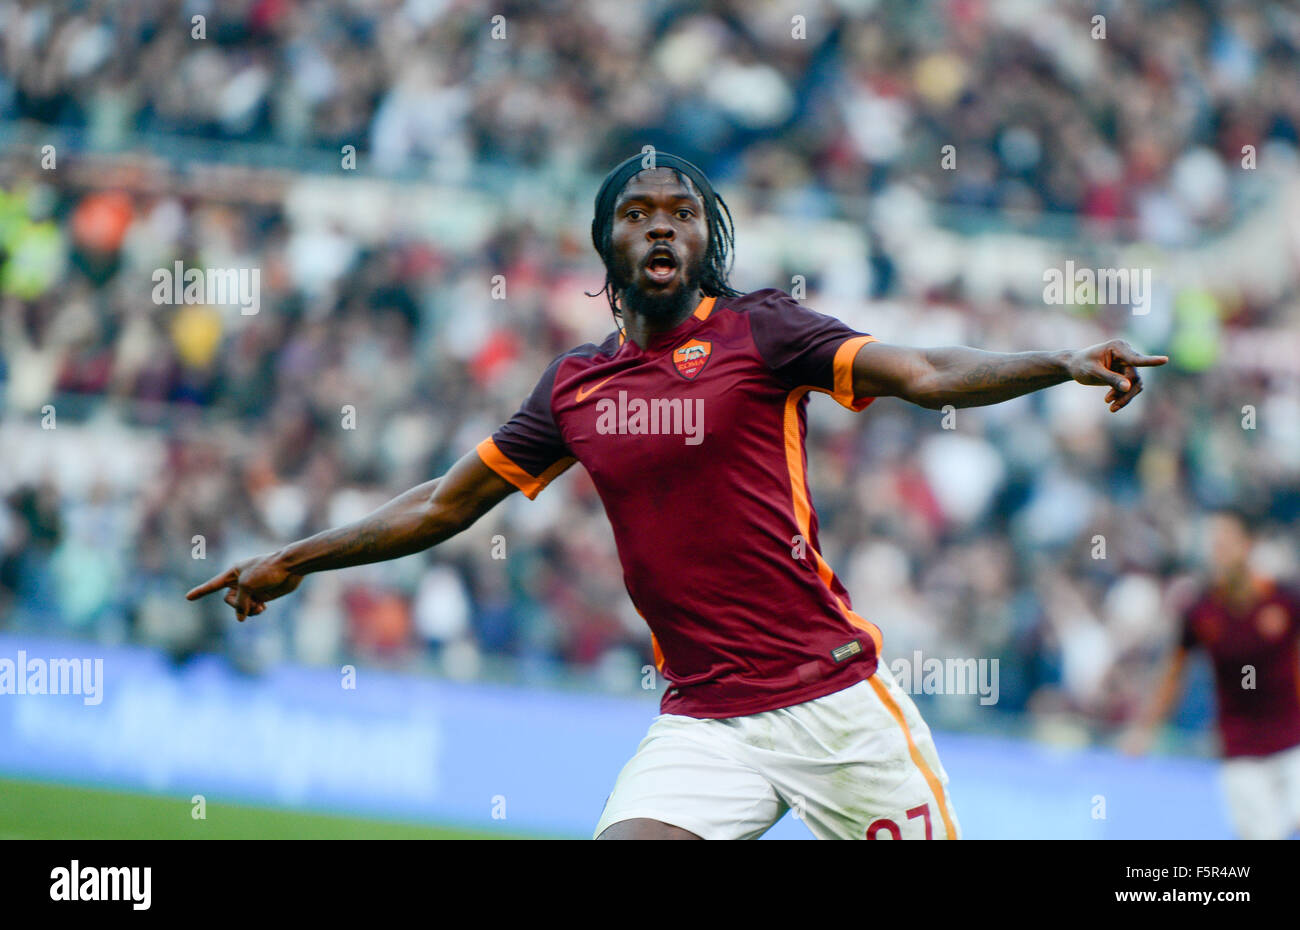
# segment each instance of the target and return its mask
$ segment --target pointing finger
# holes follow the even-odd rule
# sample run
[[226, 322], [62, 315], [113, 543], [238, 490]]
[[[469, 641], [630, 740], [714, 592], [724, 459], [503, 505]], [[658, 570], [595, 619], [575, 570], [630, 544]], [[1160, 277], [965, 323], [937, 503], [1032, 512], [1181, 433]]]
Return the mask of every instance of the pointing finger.
[[1131, 350], [1116, 350], [1117, 359], [1134, 366], [1150, 367], [1164, 365], [1169, 361], [1169, 357], [1164, 355], [1156, 356], [1145, 355]]
[[234, 583], [237, 578], [237, 573], [233, 567], [210, 579], [206, 582], [190, 590], [186, 595], [187, 600], [194, 600]]

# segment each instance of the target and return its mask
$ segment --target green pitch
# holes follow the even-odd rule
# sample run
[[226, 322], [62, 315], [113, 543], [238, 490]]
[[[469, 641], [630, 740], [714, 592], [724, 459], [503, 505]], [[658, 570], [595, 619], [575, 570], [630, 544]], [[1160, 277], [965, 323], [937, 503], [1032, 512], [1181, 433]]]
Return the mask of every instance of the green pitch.
[[206, 807], [206, 820], [194, 820], [189, 799], [0, 779], [0, 840], [15, 839], [476, 839], [512, 839], [535, 838], [512, 833], [423, 826], [222, 803], [209, 797]]

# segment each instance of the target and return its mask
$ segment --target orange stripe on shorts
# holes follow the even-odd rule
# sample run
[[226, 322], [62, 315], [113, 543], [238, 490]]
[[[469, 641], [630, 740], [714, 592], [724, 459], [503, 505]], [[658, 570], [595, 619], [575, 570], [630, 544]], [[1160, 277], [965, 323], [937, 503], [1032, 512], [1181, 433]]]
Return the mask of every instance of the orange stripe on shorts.
[[876, 693], [890, 714], [904, 731], [910, 755], [915, 765], [920, 769], [938, 804], [948, 839], [956, 839], [956, 832], [948, 811], [947, 804], [941, 782], [926, 763], [914, 741], [900, 707], [893, 699], [885, 686], [874, 673], [868, 680]]

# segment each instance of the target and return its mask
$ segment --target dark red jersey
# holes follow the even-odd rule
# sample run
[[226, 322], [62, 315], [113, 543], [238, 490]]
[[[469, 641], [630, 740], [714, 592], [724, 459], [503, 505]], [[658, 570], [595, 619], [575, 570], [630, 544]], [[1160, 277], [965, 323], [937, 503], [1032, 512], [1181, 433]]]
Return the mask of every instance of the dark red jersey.
[[850, 409], [862, 410], [874, 399], [852, 396], [852, 363], [859, 348], [875, 339], [832, 318], [809, 310], [781, 291], [768, 289], [731, 299], [705, 298], [688, 319], [669, 332], [655, 335], [643, 349], [614, 332], [599, 346], [587, 344], [555, 358], [519, 411], [477, 449], [484, 462], [532, 498], [576, 460], [588, 470], [611, 521], [629, 596], [652, 630], [656, 664], [670, 684], [661, 703], [663, 712], [713, 718], [752, 714], [811, 700], [865, 679], [876, 670], [881, 632], [852, 610], [848, 593], [819, 553], [817, 518], [809, 498], [804, 440], [809, 392], [825, 392]]
[[1249, 604], [1234, 609], [1215, 590], [1206, 589], [1184, 614], [1182, 644], [1185, 648], [1204, 647], [1212, 661], [1218, 706], [1218, 723], [1225, 757], [1268, 755], [1300, 744], [1300, 595], [1294, 590], [1257, 578]]

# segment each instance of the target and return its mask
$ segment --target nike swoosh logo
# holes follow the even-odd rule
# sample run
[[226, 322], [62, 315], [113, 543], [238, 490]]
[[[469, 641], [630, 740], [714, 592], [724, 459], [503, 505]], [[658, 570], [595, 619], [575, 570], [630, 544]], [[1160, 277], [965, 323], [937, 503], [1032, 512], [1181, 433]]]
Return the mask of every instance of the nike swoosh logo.
[[576, 391], [575, 402], [580, 403], [593, 392], [607, 382], [618, 375], [612, 375], [585, 390], [581, 388]]

